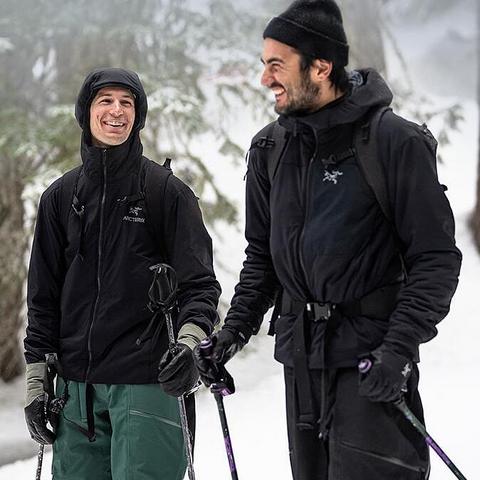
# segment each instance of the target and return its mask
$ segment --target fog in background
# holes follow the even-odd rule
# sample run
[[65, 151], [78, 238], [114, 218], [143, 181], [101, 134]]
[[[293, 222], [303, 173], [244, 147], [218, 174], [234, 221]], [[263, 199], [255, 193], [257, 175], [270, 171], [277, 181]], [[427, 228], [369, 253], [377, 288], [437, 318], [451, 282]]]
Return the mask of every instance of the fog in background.
[[[226, 310], [242, 257], [243, 207], [243, 161], [252, 136], [274, 116], [272, 94], [260, 86], [262, 35], [267, 20], [290, 4], [282, 0], [189, 0], [2, 0], [0, 7], [0, 272], [0, 392], [0, 412], [13, 404], [8, 398], [19, 398], [24, 367], [21, 343], [25, 322], [25, 279], [31, 236], [39, 194], [51, 180], [79, 162], [80, 131], [73, 116], [73, 104], [84, 77], [93, 67], [118, 66], [138, 71], [149, 96], [149, 112], [142, 138], [147, 156], [160, 162], [172, 156], [174, 172], [191, 186], [200, 198], [204, 216], [214, 239], [217, 271], [225, 291], [221, 311]], [[419, 122], [427, 121], [439, 141], [441, 158], [457, 133], [469, 130], [464, 114], [478, 101], [477, 80], [479, 49], [477, 32], [480, 21], [475, 0], [342, 0], [342, 8], [351, 50], [350, 68], [373, 66], [382, 72], [395, 92], [395, 110]], [[480, 207], [472, 205], [472, 223], [480, 231]], [[465, 189], [477, 189], [477, 178], [471, 175], [465, 177]], [[447, 158], [461, 171], [464, 159], [460, 155]]]

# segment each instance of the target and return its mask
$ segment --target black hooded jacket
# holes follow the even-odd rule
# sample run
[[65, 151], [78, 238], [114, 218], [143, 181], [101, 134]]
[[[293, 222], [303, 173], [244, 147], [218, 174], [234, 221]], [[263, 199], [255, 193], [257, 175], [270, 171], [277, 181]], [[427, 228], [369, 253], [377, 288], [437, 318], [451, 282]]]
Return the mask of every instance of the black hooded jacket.
[[[82, 130], [81, 156], [83, 165], [78, 178], [77, 196], [84, 209], [83, 224], [70, 206], [65, 204], [62, 178], [56, 180], [42, 195], [39, 206], [28, 279], [28, 324], [25, 345], [27, 363], [44, 361], [46, 353], [57, 351], [65, 379], [93, 383], [123, 383], [140, 384], [156, 382], [158, 361], [168, 346], [167, 330], [160, 315], [149, 327], [152, 314], [148, 309], [148, 289], [152, 280], [150, 267], [162, 261], [169, 263], [176, 271], [179, 283], [177, 329], [187, 322], [196, 324], [208, 335], [217, 321], [216, 310], [220, 288], [213, 271], [211, 240], [204, 226], [197, 199], [191, 190], [173, 175], [169, 175], [164, 191], [145, 192], [145, 198], [138, 198], [141, 172], [148, 167], [149, 180], [146, 187], [162, 180], [162, 167], [143, 157], [139, 133], [145, 122], [147, 111], [146, 95], [136, 74], [122, 69], [103, 69], [92, 72], [86, 79], [78, 96], [75, 113]], [[130, 89], [135, 94], [135, 122], [128, 140], [119, 146], [104, 148], [93, 146], [89, 126], [89, 109], [95, 94], [101, 87], [116, 85]], [[154, 212], [162, 212], [161, 218], [154, 217], [145, 202], [157, 197], [164, 204]], [[164, 233], [161, 241], [154, 235], [152, 227]], [[68, 227], [64, 225], [62, 213], [68, 209]]]
[[[286, 145], [271, 185], [264, 158], [257, 149], [252, 149], [249, 157], [246, 193], [246, 258], [226, 321], [227, 328], [238, 329], [247, 338], [257, 333], [265, 312], [272, 304], [280, 288], [294, 301], [313, 301], [337, 304], [358, 300], [383, 286], [396, 282], [401, 274], [396, 239], [359, 167], [356, 158], [352, 157], [335, 166], [335, 181], [327, 178], [322, 160], [333, 154], [340, 155], [353, 145], [354, 125], [373, 109], [391, 104], [392, 94], [380, 76], [372, 69], [351, 76], [356, 83], [348, 94], [314, 113], [303, 116], [280, 116], [279, 123], [287, 129]], [[451, 209], [437, 178], [435, 158], [418, 128], [389, 111], [384, 116], [379, 127], [379, 155], [385, 170], [391, 207], [394, 217], [395, 229], [401, 242], [408, 278], [399, 291], [396, 307], [388, 318], [342, 317], [330, 334], [326, 347], [326, 364], [332, 366], [352, 366], [357, 364], [358, 357], [383, 343], [410, 358], [418, 359], [418, 345], [435, 337], [437, 323], [448, 313], [450, 302], [457, 285], [461, 255], [454, 242], [454, 222]], [[293, 351], [292, 328], [301, 312], [291, 311], [282, 313], [275, 325], [276, 341], [275, 357], [283, 363], [292, 366]], [[315, 368], [324, 366], [322, 350], [324, 327], [321, 322], [309, 322], [306, 335], [310, 366]]]

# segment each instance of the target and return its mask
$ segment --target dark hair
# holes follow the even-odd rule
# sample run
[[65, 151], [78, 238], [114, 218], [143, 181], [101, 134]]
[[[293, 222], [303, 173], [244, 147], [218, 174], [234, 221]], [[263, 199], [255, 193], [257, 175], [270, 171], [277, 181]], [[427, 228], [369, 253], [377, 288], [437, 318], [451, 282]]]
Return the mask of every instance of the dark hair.
[[[345, 93], [349, 87], [349, 81], [348, 74], [345, 68], [338, 66], [333, 60], [332, 70], [329, 77], [335, 89]], [[300, 68], [302, 72], [306, 72], [313, 64], [315, 57], [305, 54], [299, 51], [300, 59]]]

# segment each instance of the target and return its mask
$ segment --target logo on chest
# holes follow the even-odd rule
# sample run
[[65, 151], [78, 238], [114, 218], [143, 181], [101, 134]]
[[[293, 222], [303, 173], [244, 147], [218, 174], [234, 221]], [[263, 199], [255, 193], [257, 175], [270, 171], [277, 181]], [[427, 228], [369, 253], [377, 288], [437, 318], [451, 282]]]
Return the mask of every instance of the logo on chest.
[[338, 170], [328, 171], [330, 170], [325, 170], [324, 173], [323, 182], [331, 182], [336, 185], [338, 182], [338, 178], [343, 175], [343, 172], [342, 172]]
[[122, 220], [124, 221], [136, 223], [145, 223], [145, 217], [140, 215], [143, 215], [143, 208], [141, 207], [135, 206], [137, 207], [130, 207], [129, 210], [128, 215], [125, 215]]

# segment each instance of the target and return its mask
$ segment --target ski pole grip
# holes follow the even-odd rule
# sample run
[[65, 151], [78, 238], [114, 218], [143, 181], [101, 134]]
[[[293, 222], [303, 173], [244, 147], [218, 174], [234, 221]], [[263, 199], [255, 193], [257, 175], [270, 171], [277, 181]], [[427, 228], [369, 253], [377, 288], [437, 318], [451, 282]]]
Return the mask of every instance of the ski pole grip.
[[200, 342], [200, 347], [199, 347], [202, 353], [206, 358], [210, 357], [213, 351], [213, 343], [210, 337], [207, 337]]
[[373, 364], [372, 360], [365, 358], [360, 361], [358, 365], [358, 369], [360, 373], [364, 374], [368, 373], [371, 368]]

